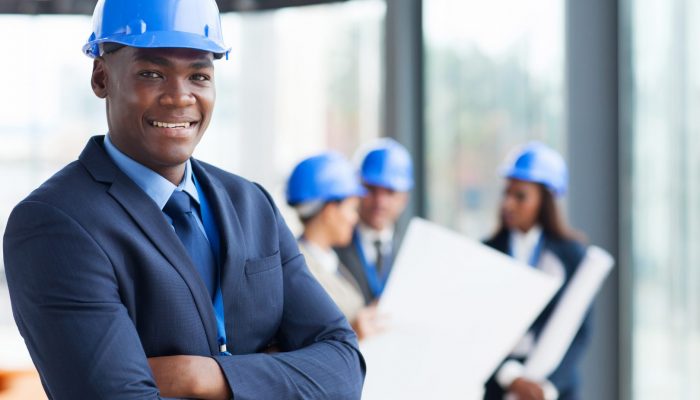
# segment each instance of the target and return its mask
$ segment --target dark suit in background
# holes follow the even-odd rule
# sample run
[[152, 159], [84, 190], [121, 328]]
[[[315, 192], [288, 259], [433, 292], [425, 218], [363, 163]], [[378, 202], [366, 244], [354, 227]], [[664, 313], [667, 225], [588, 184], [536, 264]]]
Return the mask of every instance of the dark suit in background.
[[[565, 270], [565, 279], [561, 288], [528, 330], [533, 333], [536, 340], [548, 321], [563, 292], [567, 288], [571, 278], [586, 254], [584, 246], [573, 240], [554, 239], [543, 233], [543, 239], [542, 250], [551, 252], [562, 264]], [[590, 329], [590, 316], [587, 316], [557, 369], [547, 379], [555, 386], [559, 393], [559, 400], [573, 400], [578, 399], [579, 380], [578, 373], [578, 365], [586, 345]], [[489, 246], [506, 254], [509, 252], [509, 231], [503, 231], [484, 243]], [[485, 400], [502, 400], [505, 393], [492, 375], [486, 385]], [[517, 361], [524, 362], [522, 358]]]

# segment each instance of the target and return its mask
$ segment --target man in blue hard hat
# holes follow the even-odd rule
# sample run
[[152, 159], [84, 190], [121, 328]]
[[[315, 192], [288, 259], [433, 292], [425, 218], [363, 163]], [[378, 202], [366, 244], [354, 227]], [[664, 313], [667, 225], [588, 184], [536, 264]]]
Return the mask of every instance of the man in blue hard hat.
[[92, 137], [78, 159], [61, 170], [14, 208], [4, 236], [4, 257], [14, 316], [50, 399], [154, 399], [164, 397], [212, 399], [360, 398], [365, 366], [355, 336], [339, 309], [309, 272], [293, 238], [268, 194], [259, 186], [190, 157], [209, 124], [215, 101], [214, 61], [229, 53], [222, 40], [218, 10], [214, 0], [99, 0], [93, 18], [94, 30], [83, 51], [95, 60], [91, 82], [94, 93], [106, 101], [108, 135]]
[[353, 235], [353, 240], [351, 245], [335, 249], [341, 262], [348, 267], [360, 286], [366, 303], [370, 304], [381, 296], [389, 276], [398, 247], [398, 239], [396, 223], [405, 209], [409, 199], [409, 195], [414, 183], [412, 161], [409, 153], [404, 147], [393, 139], [385, 138], [374, 143], [363, 157], [360, 169], [361, 180], [368, 193], [360, 202], [360, 221]]

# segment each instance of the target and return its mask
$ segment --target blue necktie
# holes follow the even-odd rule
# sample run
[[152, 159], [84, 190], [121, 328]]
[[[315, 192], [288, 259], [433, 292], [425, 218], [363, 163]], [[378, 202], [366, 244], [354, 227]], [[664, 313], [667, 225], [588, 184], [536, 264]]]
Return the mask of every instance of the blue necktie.
[[197, 222], [196, 217], [193, 213], [198, 211], [193, 206], [191, 197], [183, 191], [175, 190], [162, 210], [172, 219], [172, 223], [176, 233], [196, 267], [206, 286], [213, 300], [216, 293], [217, 275], [217, 264], [211, 247], [204, 233], [199, 226]]
[[380, 240], [375, 240], [373, 243], [376, 253], [375, 266], [378, 276], [379, 274], [380, 278], [383, 272], [384, 262], [384, 257], [382, 253], [382, 244]]

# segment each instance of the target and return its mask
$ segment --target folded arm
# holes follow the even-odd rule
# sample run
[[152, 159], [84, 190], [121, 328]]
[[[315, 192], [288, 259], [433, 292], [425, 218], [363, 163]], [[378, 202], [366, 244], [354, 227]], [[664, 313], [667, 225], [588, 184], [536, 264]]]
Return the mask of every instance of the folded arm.
[[94, 240], [76, 221], [55, 207], [44, 203], [27, 201], [20, 204], [13, 212], [9, 220], [4, 239], [5, 267], [15, 320], [51, 397], [57, 399], [97, 398], [108, 399], [155, 399], [159, 395], [137, 332], [119, 296], [117, 283], [111, 261]]
[[253, 354], [215, 357], [225, 374], [236, 400], [257, 399], [360, 399], [365, 372], [365, 363], [358, 349], [356, 335], [339, 309], [308, 270], [303, 257], [299, 253], [296, 241], [265, 191], [276, 218], [283, 272], [284, 304], [283, 315], [277, 334], [278, 345], [281, 352], [273, 354]]
[[[232, 389], [236, 400], [285, 398], [290, 399], [360, 399], [364, 375], [364, 362], [357, 348], [355, 336], [342, 315], [329, 311], [335, 307], [324, 292], [317, 292], [314, 279], [304, 271], [303, 259], [299, 257], [283, 267], [289, 270], [284, 273], [292, 275], [285, 285], [285, 311], [278, 339], [281, 352], [273, 354], [253, 354], [215, 357], [221, 366]], [[332, 315], [335, 320], [322, 319]]]

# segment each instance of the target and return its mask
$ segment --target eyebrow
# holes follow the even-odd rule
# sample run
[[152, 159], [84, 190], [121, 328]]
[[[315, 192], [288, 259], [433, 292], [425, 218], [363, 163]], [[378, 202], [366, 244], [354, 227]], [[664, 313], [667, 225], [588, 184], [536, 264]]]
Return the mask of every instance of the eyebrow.
[[190, 68], [195, 69], [204, 69], [213, 68], [213, 65], [214, 66], [212, 61], [208, 59], [205, 60], [197, 61], [196, 61], [190, 64]]
[[[141, 53], [137, 53], [134, 58], [135, 61], [139, 62], [144, 62], [153, 64], [165, 67], [170, 67], [174, 64], [171, 61], [164, 57], [149, 54]], [[205, 58], [200, 60], [194, 61], [189, 65], [190, 68], [195, 69], [202, 69], [213, 68], [213, 63], [209, 58]]]

